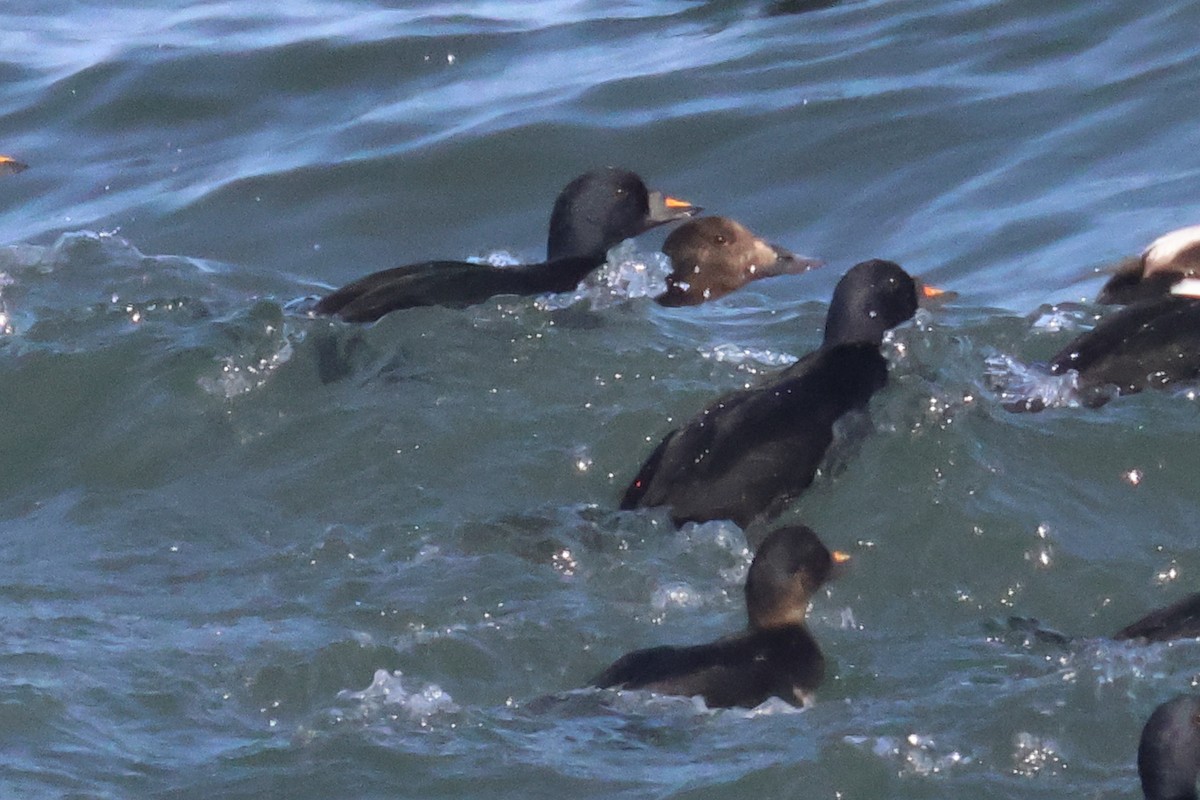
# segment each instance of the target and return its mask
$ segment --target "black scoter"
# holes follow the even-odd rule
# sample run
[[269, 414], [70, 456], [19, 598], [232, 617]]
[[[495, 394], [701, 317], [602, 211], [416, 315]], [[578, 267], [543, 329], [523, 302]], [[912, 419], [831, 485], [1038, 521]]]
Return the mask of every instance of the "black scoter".
[[590, 683], [599, 688], [645, 689], [660, 694], [702, 696], [709, 707], [754, 707], [775, 696], [800, 707], [824, 678], [825, 659], [804, 621], [811, 596], [831, 577], [835, 566], [850, 559], [847, 554], [829, 551], [812, 530], [802, 525], [775, 529], [759, 547], [747, 575], [745, 594], [749, 623], [748, 631], [706, 644], [693, 646], [662, 646], [636, 651], [621, 657]]
[[741, 224], [729, 218], [713, 216], [688, 221], [671, 232], [661, 248], [671, 259], [673, 271], [667, 278], [667, 291], [656, 298], [658, 303], [671, 307], [697, 305], [723, 296], [740, 288], [753, 280], [789, 274], [798, 274], [822, 265], [822, 261], [798, 256], [783, 248], [769, 243], [758, 237]]
[[1200, 771], [1200, 696], [1181, 695], [1156, 707], [1144, 727], [1139, 744], [1137, 765], [1145, 800], [1197, 800], [1196, 784]]
[[1200, 277], [1200, 226], [1190, 226], [1167, 233], [1152, 242], [1140, 256], [1128, 259], [1118, 264], [1112, 276], [1101, 289], [1096, 301], [1105, 304], [1127, 304], [1159, 297], [1169, 292], [1181, 279]]
[[717, 400], [683, 426], [669, 433], [647, 459], [625, 492], [619, 508], [669, 506], [675, 525], [727, 518], [744, 527], [759, 516], [772, 517], [810, 484], [834, 436], [834, 423], [848, 412], [865, 409], [871, 396], [887, 382], [887, 363], [879, 349], [885, 332], [914, 316], [921, 296], [933, 296], [940, 291], [922, 286], [896, 263], [877, 259], [857, 264], [845, 274], [832, 294], [822, 346], [758, 387], [733, 392]]
[[368, 275], [324, 297], [313, 308], [316, 314], [335, 315], [351, 322], [370, 322], [398, 309], [428, 305], [466, 307], [499, 295], [527, 295], [573, 290], [586, 275], [604, 263], [608, 249], [659, 224], [692, 216], [700, 210], [698, 206], [649, 190], [638, 175], [623, 169], [607, 168], [590, 171], [572, 180], [557, 197], [550, 219], [546, 262], [502, 268], [460, 261], [433, 261], [394, 268]]
[[[1186, 293], [1200, 291], [1200, 280], [1185, 278], [1176, 282], [1169, 293], [1157, 298], [1136, 302], [1104, 318], [1091, 330], [1081, 335], [1060, 350], [1048, 363], [1052, 375], [1063, 375], [1072, 370], [1077, 372], [1081, 403], [1092, 408], [1102, 405], [1116, 395], [1134, 394], [1148, 388], [1160, 388], [1200, 378], [1200, 296]], [[1037, 399], [1010, 405], [1009, 409], [1037, 411], [1043, 406]]]

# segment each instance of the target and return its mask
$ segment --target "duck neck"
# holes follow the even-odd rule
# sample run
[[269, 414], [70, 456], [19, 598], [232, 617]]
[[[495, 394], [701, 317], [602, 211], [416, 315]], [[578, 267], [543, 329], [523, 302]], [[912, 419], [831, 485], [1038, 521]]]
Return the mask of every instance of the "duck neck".
[[597, 256], [574, 256], [555, 259], [540, 263], [524, 265], [510, 269], [520, 272], [528, 294], [572, 291], [589, 274], [606, 261], [606, 255]]
[[749, 611], [749, 625], [752, 630], [779, 630], [789, 628], [803, 628], [805, 625], [807, 609], [807, 602], [797, 608], [754, 610]]

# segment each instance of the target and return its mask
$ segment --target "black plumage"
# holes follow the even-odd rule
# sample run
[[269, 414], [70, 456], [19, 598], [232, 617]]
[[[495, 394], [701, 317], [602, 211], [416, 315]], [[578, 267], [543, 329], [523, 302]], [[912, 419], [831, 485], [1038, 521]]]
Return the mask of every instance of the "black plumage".
[[498, 295], [524, 295], [570, 291], [589, 273], [604, 263], [608, 249], [661, 223], [688, 217], [701, 209], [691, 204], [648, 190], [638, 175], [625, 170], [606, 168], [585, 173], [569, 183], [557, 197], [550, 219], [546, 262], [504, 268], [458, 261], [431, 261], [376, 272], [340, 288], [320, 300], [314, 308], [316, 314], [335, 315], [352, 322], [370, 322], [398, 309], [428, 305], [463, 307], [476, 304]]
[[849, 559], [845, 554], [829, 551], [811, 529], [800, 525], [774, 530], [758, 549], [747, 576], [745, 592], [749, 624], [748, 631], [707, 644], [692, 646], [662, 646], [631, 652], [616, 661], [590, 683], [601, 688], [645, 689], [662, 694], [702, 696], [709, 707], [754, 707], [773, 696], [801, 706], [825, 677], [825, 659], [804, 622], [811, 596], [830, 578], [836, 564]]
[[1181, 695], [1158, 706], [1149, 718], [1143, 729], [1138, 750], [1138, 771], [1146, 800], [1197, 800], [1196, 784], [1200, 771], [1200, 697], [1192, 695]]
[[[1168, 294], [1158, 298], [1135, 303], [1103, 319], [1091, 330], [1081, 335], [1063, 348], [1050, 361], [1050, 372], [1055, 375], [1062, 375], [1073, 369], [1077, 372], [1081, 403], [1091, 406], [1101, 406], [1115, 394], [1124, 395], [1196, 379], [1200, 374], [1200, 298]], [[1040, 410], [1036, 405], [1021, 410]]]
[[787, 502], [809, 486], [834, 436], [834, 424], [848, 412], [865, 408], [871, 396], [887, 383], [887, 362], [878, 350], [886, 330], [912, 317], [918, 306], [919, 284], [894, 262], [874, 260], [855, 265], [839, 282], [831, 302], [822, 346], [758, 387], [731, 393], [714, 402], [684, 425], [668, 434], [650, 455], [624, 493], [620, 507], [625, 510], [641, 507], [669, 506], [674, 524], [729, 518], [744, 527], [757, 518], [779, 513]]

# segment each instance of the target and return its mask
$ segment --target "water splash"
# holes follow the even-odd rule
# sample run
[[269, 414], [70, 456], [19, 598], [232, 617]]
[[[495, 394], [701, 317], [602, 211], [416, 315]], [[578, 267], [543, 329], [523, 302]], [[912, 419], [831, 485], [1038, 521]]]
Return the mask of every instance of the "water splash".
[[958, 766], [971, 763], [972, 759], [955, 748], [945, 752], [932, 737], [914, 732], [903, 737], [885, 736], [876, 737], [849, 735], [844, 738], [847, 743], [866, 749], [880, 759], [899, 762], [904, 773], [927, 776], [941, 773]]
[[214, 359], [218, 366], [215, 374], [200, 375], [196, 384], [206, 393], [229, 400], [249, 393], [265, 385], [276, 371], [294, 356], [295, 346], [303, 337], [303, 333], [285, 321], [279, 307], [268, 303], [260, 303], [243, 318], [236, 320], [228, 326], [225, 332], [231, 340], [233, 351]]
[[[1008, 355], [998, 354], [986, 358], [984, 377], [987, 388], [998, 396], [1002, 405], [1010, 411], [1039, 411], [1046, 408], [1077, 407], [1084, 405], [1080, 389], [1078, 372], [1070, 369], [1062, 375], [1052, 375], [1040, 367], [1027, 365]], [[1089, 405], [1093, 404], [1094, 390], [1088, 390]]]
[[715, 346], [698, 348], [699, 354], [704, 358], [720, 363], [730, 363], [738, 366], [756, 364], [771, 367], [786, 367], [796, 362], [797, 358], [789, 353], [772, 351], [768, 349], [761, 349], [744, 347], [732, 344], [720, 344]]
[[666, 291], [666, 277], [672, 272], [669, 258], [661, 253], [639, 254], [632, 241], [627, 241], [610, 251], [606, 263], [593, 272], [572, 292], [541, 296], [535, 302], [537, 308], [548, 311], [560, 310], [585, 301], [592, 310], [608, 308], [634, 298], [656, 297]]
[[365, 713], [389, 707], [399, 706], [414, 719], [426, 719], [437, 714], [458, 712], [460, 708], [447, 693], [435, 684], [429, 684], [417, 691], [408, 691], [403, 684], [401, 671], [389, 672], [380, 668], [374, 674], [371, 684], [361, 691], [344, 690], [338, 693], [338, 699], [359, 701]]
[[1058, 774], [1069, 766], [1059, 753], [1060, 747], [1051, 739], [1039, 737], [1027, 732], [1019, 732], [1014, 738], [1012, 758], [1013, 763], [1012, 772], [1017, 775], [1032, 777], [1045, 773]]

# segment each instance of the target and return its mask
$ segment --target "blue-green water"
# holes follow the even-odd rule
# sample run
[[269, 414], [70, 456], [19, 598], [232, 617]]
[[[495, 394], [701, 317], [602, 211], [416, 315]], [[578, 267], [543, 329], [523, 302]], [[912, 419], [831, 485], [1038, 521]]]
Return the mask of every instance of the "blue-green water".
[[[1141, 723], [1156, 703], [1200, 680], [1200, 644], [1135, 648], [1096, 639], [1198, 586], [1196, 400], [1184, 393], [1135, 396], [1101, 409], [1008, 415], [988, 388], [988, 359], [1044, 359], [1092, 320], [1100, 269], [1174, 227], [1199, 221], [1200, 128], [1194, 124], [1200, 8], [1192, 3], [875, 0], [864, 2], [479, 2], [105, 3], [10, 0], [0, 12], [0, 150], [32, 165], [0, 180], [0, 782], [4, 797], [595, 797], [932, 798], [1139, 797], [1132, 760]], [[636, 646], [712, 639], [743, 624], [740, 587], [758, 531], [715, 523], [674, 533], [663, 514], [614, 512], [621, 490], [659, 436], [714, 397], [814, 347], [835, 279], [856, 260], [887, 256], [961, 296], [896, 335], [893, 383], [873, 404], [875, 432], [840, 474], [824, 477], [789, 510], [856, 561], [814, 604], [811, 623], [834, 668], [813, 709], [710, 712], [685, 701], [575, 690], [613, 659]], [[467, 310], [414, 309], [365, 328], [307, 318], [290, 303], [374, 270], [431, 257], [540, 256], [551, 199], [568, 178], [599, 163], [619, 165], [830, 266], [808, 275], [762, 282], [703, 308], [660, 309], [628, 262], [571, 297], [502, 300]], [[1013, 614], [1083, 638], [1068, 646], [1043, 643], [1008, 627]], [[659, 277], [658, 231], [620, 252]]]

